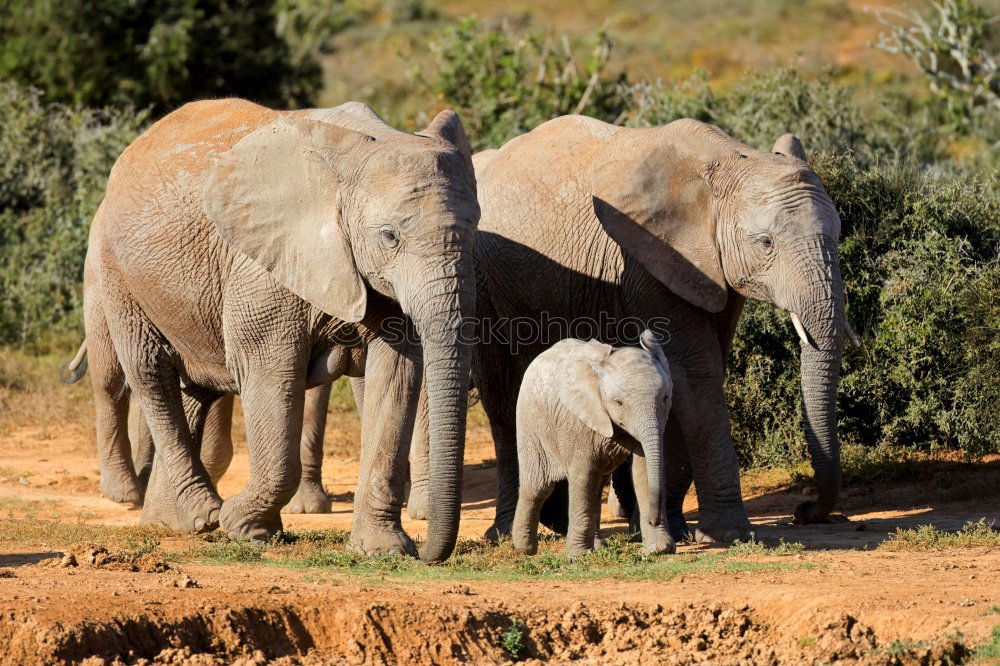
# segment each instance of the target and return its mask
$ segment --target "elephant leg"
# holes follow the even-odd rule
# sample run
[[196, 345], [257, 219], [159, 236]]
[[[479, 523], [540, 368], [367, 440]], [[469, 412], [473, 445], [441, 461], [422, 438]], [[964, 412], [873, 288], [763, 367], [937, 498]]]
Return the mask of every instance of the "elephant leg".
[[[275, 359], [269, 354], [261, 354], [268, 358], [267, 367], [251, 367], [244, 369], [240, 392], [246, 428], [250, 475], [244, 490], [224, 501], [219, 520], [220, 526], [232, 539], [266, 541], [282, 530], [280, 511], [294, 495], [301, 477], [300, 447], [305, 397], [306, 367], [297, 367], [297, 359]], [[289, 341], [287, 348], [292, 354], [297, 347]], [[273, 367], [283, 368], [283, 372], [275, 373]], [[245, 354], [244, 358], [254, 359], [253, 355]]]
[[598, 533], [603, 475], [596, 471], [593, 460], [578, 456], [572, 463], [568, 478], [569, 504], [569, 522], [566, 540], [566, 555], [571, 558], [595, 550], [595, 538]]
[[325, 383], [306, 391], [301, 445], [300, 450], [302, 474], [297, 491], [283, 511], [287, 513], [306, 513], [310, 514], [331, 513], [331, 501], [322, 484], [323, 445], [328, 403], [332, 388], [332, 383]]
[[169, 351], [170, 346], [133, 300], [113, 270], [102, 273], [103, 303], [116, 353], [120, 361], [129, 385], [138, 396], [155, 445], [156, 456], [160, 458], [177, 501], [177, 525], [184, 531], [201, 531], [217, 527], [221, 501], [196, 453], [196, 446], [186, 420], [179, 376]]
[[416, 556], [416, 549], [410, 537], [403, 531], [400, 520], [407, 470], [407, 452], [412, 434], [421, 381], [422, 365], [420, 349], [404, 341], [390, 342], [383, 338], [377, 338], [369, 343], [365, 372], [365, 391], [379, 398], [365, 403], [362, 414], [360, 469], [354, 502], [354, 516], [350, 540], [351, 548], [365, 554], [403, 553]]
[[100, 305], [100, 296], [92, 286], [86, 294], [85, 313], [87, 337], [89, 372], [94, 396], [96, 437], [100, 474], [100, 489], [105, 497], [115, 502], [142, 506], [145, 485], [140, 482], [131, 459], [128, 426], [129, 400], [130, 395], [123, 370], [114, 349], [108, 324]]
[[517, 368], [507, 352], [487, 348], [478, 350], [473, 359], [474, 374], [473, 380], [479, 391], [480, 399], [489, 421], [495, 450], [497, 470], [497, 496], [494, 524], [486, 531], [485, 538], [493, 542], [510, 535], [518, 498], [519, 477], [515, 420], [516, 398], [523, 370]]
[[512, 529], [513, 544], [516, 550], [529, 555], [537, 553], [539, 517], [541, 507], [552, 491], [553, 483], [547, 483], [541, 474], [529, 474], [520, 483], [518, 492], [519, 494]]
[[644, 548], [647, 552], [654, 553], [666, 552], [673, 553], [676, 549], [676, 544], [665, 525], [650, 525], [647, 514], [649, 505], [648, 498], [649, 494], [646, 461], [645, 457], [637, 453], [633, 455], [631, 464], [632, 480], [636, 501], [636, 508], [633, 514], [636, 518], [633, 522], [633, 526], [637, 521]]
[[128, 425], [128, 436], [131, 447], [131, 455], [134, 468], [141, 488], [144, 493], [147, 489], [152, 468], [155, 451], [151, 434], [143, 412], [137, 396], [132, 395], [129, 402]]
[[[684, 364], [674, 374], [674, 396], [671, 414], [676, 416], [686, 449], [698, 497], [699, 520], [694, 539], [701, 542], [724, 542], [749, 538], [751, 527], [741, 496], [738, 461], [730, 433], [728, 412], [723, 391], [723, 372], [721, 355], [710, 331], [705, 331], [695, 339], [703, 340], [704, 349], [685, 358]], [[675, 485], [672, 491], [675, 513], [679, 498], [679, 487]]]
[[[100, 486], [102, 494], [113, 502], [129, 504], [140, 508], [143, 503], [144, 487], [136, 473], [131, 460], [128, 432], [128, 420], [129, 400], [128, 396], [117, 396], [103, 390], [95, 391], [94, 398], [96, 421], [96, 436], [98, 444], [100, 479]], [[95, 365], [90, 364], [91, 373]]]
[[665, 448], [666, 467], [665, 472], [665, 519], [670, 536], [677, 542], [689, 541], [691, 537], [683, 512], [683, 502], [693, 480], [687, 448], [677, 418], [669, 418], [666, 431]]
[[410, 488], [407, 501], [407, 511], [410, 518], [418, 520], [426, 520], [428, 515], [429, 457], [429, 429], [426, 382], [421, 388], [409, 454], [409, 476]]
[[[172, 485], [163, 457], [156, 454], [154, 450], [150, 464], [150, 470], [141, 520], [143, 524], [161, 525], [179, 530], [186, 530], [182, 516], [178, 509], [177, 493]], [[199, 448], [206, 434], [206, 422], [209, 413], [219, 401], [215, 401], [213, 396], [206, 394], [192, 394], [185, 392], [182, 399], [186, 425], [195, 448], [194, 453], [199, 455]], [[204, 461], [203, 451], [198, 457]], [[232, 405], [230, 396], [230, 410]]]
[[228, 469], [233, 457], [233, 446], [231, 433], [232, 427], [232, 417], [235, 397], [231, 394], [225, 394], [209, 406], [201, 428], [202, 432], [200, 450], [200, 458], [216, 489], [222, 477]]

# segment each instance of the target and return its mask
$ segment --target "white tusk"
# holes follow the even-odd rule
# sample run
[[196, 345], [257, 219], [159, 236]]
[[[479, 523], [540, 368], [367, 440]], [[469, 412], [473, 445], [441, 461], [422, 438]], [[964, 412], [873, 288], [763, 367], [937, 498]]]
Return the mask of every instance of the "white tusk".
[[797, 314], [793, 312], [789, 312], [790, 316], [795, 329], [804, 345], [816, 348], [816, 347], [809, 338]]
[[851, 326], [849, 322], [845, 318], [845, 327], [846, 333], [850, 342], [856, 346], [860, 348], [861, 344], [860, 340], [858, 336]]

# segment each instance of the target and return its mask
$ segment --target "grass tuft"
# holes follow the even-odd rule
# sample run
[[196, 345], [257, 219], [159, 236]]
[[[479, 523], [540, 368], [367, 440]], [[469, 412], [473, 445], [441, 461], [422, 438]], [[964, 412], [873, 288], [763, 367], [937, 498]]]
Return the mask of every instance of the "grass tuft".
[[983, 518], [976, 522], [968, 522], [957, 532], [944, 532], [931, 525], [925, 525], [909, 529], [898, 528], [886, 541], [879, 545], [879, 549], [891, 551], [915, 551], [938, 550], [949, 548], [960, 548], [983, 547], [995, 548], [1000, 547], [1000, 530]]
[[525, 641], [526, 627], [516, 619], [512, 619], [510, 627], [501, 635], [501, 646], [514, 662], [520, 660], [525, 647]]
[[972, 655], [975, 662], [996, 663], [1000, 660], [1000, 625], [995, 625], [992, 630], [991, 637], [977, 648]]
[[802, 553], [805, 549], [802, 543], [794, 542], [787, 542], [781, 538], [777, 546], [768, 546], [761, 541], [758, 541], [752, 533], [750, 541], [739, 541], [735, 542], [726, 550], [730, 556], [737, 557], [766, 556], [788, 556]]

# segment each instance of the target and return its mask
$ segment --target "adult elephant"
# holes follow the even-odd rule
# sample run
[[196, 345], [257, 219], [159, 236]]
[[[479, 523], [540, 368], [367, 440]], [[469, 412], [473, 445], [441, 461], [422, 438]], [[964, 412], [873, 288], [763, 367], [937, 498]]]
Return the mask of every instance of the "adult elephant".
[[[460, 121], [452, 111], [441, 112], [424, 132], [414, 137], [389, 128], [366, 106], [354, 104], [327, 110], [277, 112], [239, 99], [191, 103], [163, 118], [126, 149], [114, 167], [91, 232], [88, 260], [95, 267], [103, 313], [128, 386], [138, 396], [156, 447], [151, 485], [160, 471], [176, 498], [177, 521], [188, 530], [208, 529], [218, 524], [236, 539], [268, 539], [281, 528], [280, 508], [292, 497], [300, 477], [299, 449], [305, 388], [331, 382], [330, 360], [345, 346], [366, 344], [368, 384], [381, 398], [365, 407], [362, 423], [362, 456], [350, 544], [365, 553], [416, 551], [399, 523], [405, 459], [423, 372], [428, 384], [432, 510], [423, 559], [445, 559], [454, 547], [458, 527], [465, 414], [471, 346], [460, 335], [463, 319], [474, 315], [475, 295], [470, 255], [479, 212], [470, 152]], [[250, 480], [242, 492], [221, 502], [194, 451], [206, 407], [227, 392], [241, 395], [247, 426]], [[185, 416], [185, 401], [202, 407]]]
[[[646, 325], [667, 337], [664, 347], [674, 378], [674, 401], [668, 424], [668, 485], [665, 510], [670, 530], [644, 530], [644, 537], [659, 541], [688, 536], [681, 505], [693, 475], [700, 503], [696, 539], [724, 541], [748, 536], [749, 522], [741, 497], [738, 468], [723, 391], [724, 361], [746, 296], [770, 302], [790, 312], [801, 341], [802, 394], [805, 434], [816, 475], [818, 501], [801, 504], [795, 513], [801, 522], [822, 522], [835, 506], [841, 482], [835, 401], [846, 320], [837, 251], [841, 220], [816, 174], [807, 166], [799, 140], [786, 134], [768, 154], [743, 145], [711, 125], [682, 119], [660, 128], [626, 129], [585, 117], [569, 116], [552, 120], [500, 148], [475, 155], [482, 218], [476, 241], [477, 304], [483, 326], [473, 362], [473, 378], [490, 421], [497, 453], [498, 491], [496, 518], [488, 536], [508, 535], [517, 500], [518, 478], [514, 422], [517, 391], [525, 368], [536, 355], [562, 337], [596, 338], [611, 344], [634, 343], [639, 330]], [[634, 459], [633, 476], [645, 477], [644, 459]]]

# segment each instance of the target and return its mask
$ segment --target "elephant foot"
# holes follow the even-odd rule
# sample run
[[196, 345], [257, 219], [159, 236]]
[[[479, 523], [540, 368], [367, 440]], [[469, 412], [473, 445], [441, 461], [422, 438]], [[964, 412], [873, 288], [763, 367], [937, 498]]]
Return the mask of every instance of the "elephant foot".
[[700, 511], [699, 523], [695, 531], [695, 541], [699, 543], [730, 543], [734, 541], [751, 539], [752, 528], [744, 508], [741, 506], [717, 512]]
[[320, 481], [302, 479], [296, 493], [289, 502], [282, 510], [283, 513], [298, 514], [317, 514], [330, 513], [332, 509], [331, 500], [323, 488]]
[[216, 529], [220, 523], [220, 511], [223, 506], [222, 500], [211, 486], [203, 485], [195, 485], [179, 496], [177, 500], [176, 514], [182, 530], [188, 532], [207, 532]]
[[219, 519], [219, 526], [232, 539], [238, 541], [269, 541], [283, 529], [279, 510], [274, 510], [263, 513], [259, 510], [251, 510], [244, 491], [228, 499], [223, 503]]
[[797, 525], [822, 524], [828, 524], [832, 522], [830, 514], [819, 514], [816, 501], [807, 501], [799, 504], [794, 511], [793, 523]]
[[129, 504], [136, 508], [141, 508], [143, 504], [144, 493], [139, 484], [138, 479], [131, 475], [123, 473], [114, 473], [107, 470], [102, 470], [100, 480], [100, 489], [103, 496], [114, 502], [122, 504]]
[[533, 540], [527, 536], [514, 533], [513, 536], [513, 547], [518, 552], [525, 555], [533, 555], [537, 553], [538, 546], [537, 539]]
[[666, 516], [667, 530], [676, 543], [691, 541], [692, 537], [687, 523], [681, 511], [674, 512], [668, 511]]
[[641, 528], [643, 548], [647, 553], [655, 554], [660, 553], [672, 553], [676, 552], [676, 544], [674, 539], [664, 525], [650, 525], [646, 524]]
[[512, 525], [510, 521], [505, 521], [497, 519], [491, 527], [485, 532], [484, 537], [488, 542], [495, 544], [505, 538], [510, 538], [512, 534]]
[[427, 520], [428, 516], [428, 499], [427, 486], [423, 484], [415, 484], [411, 486], [407, 502], [407, 513], [410, 518], [416, 520]]
[[417, 557], [417, 549], [411, 538], [400, 528], [377, 527], [369, 525], [360, 524], [356, 520], [351, 532], [349, 544], [349, 549], [367, 556], [373, 556], [395, 554]]
[[580, 544], [572, 543], [567, 543], [565, 552], [567, 559], [574, 559], [592, 552], [597, 549], [595, 543], [593, 542]]
[[140, 524], [164, 526], [182, 532], [196, 533], [212, 531], [219, 526], [220, 512], [222, 501], [214, 492], [204, 492], [196, 494], [188, 492], [183, 499], [175, 499], [169, 496], [164, 496], [152, 498], [144, 504]]

